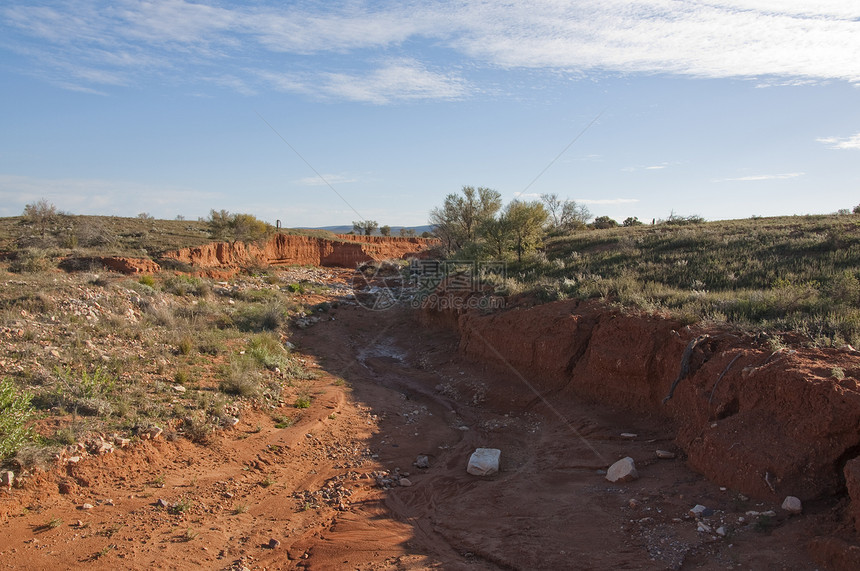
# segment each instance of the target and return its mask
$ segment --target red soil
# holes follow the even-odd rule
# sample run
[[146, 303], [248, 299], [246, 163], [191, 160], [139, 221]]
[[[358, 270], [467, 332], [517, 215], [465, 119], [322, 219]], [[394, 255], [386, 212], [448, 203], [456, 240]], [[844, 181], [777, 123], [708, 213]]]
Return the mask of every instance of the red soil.
[[[532, 307], [512, 301], [507, 309], [493, 313], [392, 310], [372, 312], [344, 302], [315, 325], [290, 336], [321, 376], [307, 386], [313, 406], [300, 414], [288, 404], [270, 413], [294, 416], [295, 425], [277, 430], [267, 413], [245, 411], [236, 430], [222, 432], [210, 446], [155, 440], [43, 474], [35, 482], [0, 497], [0, 563], [15, 568], [168, 568], [333, 569], [846, 569], [860, 569], [850, 498], [858, 493], [858, 387], [860, 360], [854, 352], [804, 349], [774, 353], [760, 340], [726, 331], [700, 331], [662, 317], [624, 313], [597, 303], [566, 301]], [[477, 446], [502, 449], [501, 473], [485, 478], [470, 476], [465, 469], [469, 455]], [[613, 485], [600, 472], [626, 455], [635, 460], [641, 479]], [[692, 353], [689, 376], [680, 381], [672, 399], [663, 404], [690, 340], [703, 333], [710, 335]], [[778, 507], [786, 494], [804, 498], [804, 514], [792, 517]], [[697, 503], [716, 511], [702, 520], [713, 529], [702, 532], [688, 512]], [[182, 513], [155, 506], [160, 497], [170, 505], [188, 498], [192, 505]], [[675, 460], [657, 460], [656, 448], [677, 453]], [[430, 458], [429, 469], [412, 466], [420, 454]], [[832, 379], [832, 368], [841, 366], [845, 379]], [[751, 516], [748, 511], [775, 511], [773, 516]]]
[[163, 253], [163, 257], [191, 264], [199, 268], [238, 268], [252, 266], [283, 265], [310, 265], [355, 268], [357, 264], [394, 258], [401, 259], [410, 256], [419, 256], [421, 252], [435, 245], [438, 241], [433, 239], [389, 237], [374, 237], [343, 235], [338, 236], [339, 240], [334, 240], [305, 236], [278, 234], [262, 246], [252, 243], [216, 243]]

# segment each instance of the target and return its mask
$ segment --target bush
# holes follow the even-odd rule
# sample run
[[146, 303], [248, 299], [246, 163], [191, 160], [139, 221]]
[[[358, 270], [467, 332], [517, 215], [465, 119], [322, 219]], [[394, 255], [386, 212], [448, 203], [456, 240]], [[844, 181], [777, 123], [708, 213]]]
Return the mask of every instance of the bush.
[[31, 404], [32, 396], [29, 392], [21, 391], [9, 379], [1, 379], [0, 384], [0, 460], [13, 454], [25, 443], [31, 438], [31, 431], [27, 425], [34, 412]]
[[32, 248], [28, 248], [19, 252], [9, 266], [9, 270], [16, 273], [34, 273], [44, 271], [48, 269], [50, 264], [45, 252], [43, 250]]
[[219, 390], [225, 393], [240, 396], [251, 397], [260, 395], [262, 392], [262, 376], [260, 372], [254, 368], [251, 362], [247, 359], [241, 359], [232, 361], [226, 372], [225, 378], [219, 384]]

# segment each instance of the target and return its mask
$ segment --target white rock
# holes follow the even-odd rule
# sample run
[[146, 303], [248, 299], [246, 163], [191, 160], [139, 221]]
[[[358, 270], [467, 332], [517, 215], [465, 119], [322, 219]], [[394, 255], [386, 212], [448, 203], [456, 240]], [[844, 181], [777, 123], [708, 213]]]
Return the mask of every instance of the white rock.
[[727, 535], [727, 531], [725, 527], [721, 526], [716, 529], [716, 534], [722, 537], [724, 537]]
[[782, 509], [792, 514], [798, 514], [802, 513], [802, 503], [800, 499], [796, 497], [792, 496], [787, 496], [782, 504]]
[[656, 456], [661, 459], [674, 459], [676, 456], [676, 454], [672, 452], [664, 450], [657, 450], [656, 452]]
[[411, 487], [413, 484], [409, 479], [405, 478], [400, 478], [399, 481], [399, 485], [403, 487]]
[[712, 533], [712, 528], [708, 525], [703, 522], [699, 521], [701, 522], [698, 522], [698, 526], [697, 531], [699, 532], [708, 533]]
[[622, 433], [619, 435], [623, 438], [630, 439], [636, 438], [638, 435], [635, 433]]
[[0, 485], [11, 488], [14, 482], [15, 477], [13, 471], [4, 471], [0, 473]]
[[467, 473], [478, 476], [485, 476], [494, 474], [499, 471], [499, 463], [501, 450], [492, 448], [479, 448], [474, 451], [469, 460], [467, 468]]
[[701, 516], [708, 508], [705, 506], [697, 504], [696, 506], [689, 510], [689, 512], [692, 516], [697, 518]]
[[635, 480], [639, 478], [633, 458], [625, 457], [613, 464], [608, 470], [605, 477], [611, 482], [627, 482]]

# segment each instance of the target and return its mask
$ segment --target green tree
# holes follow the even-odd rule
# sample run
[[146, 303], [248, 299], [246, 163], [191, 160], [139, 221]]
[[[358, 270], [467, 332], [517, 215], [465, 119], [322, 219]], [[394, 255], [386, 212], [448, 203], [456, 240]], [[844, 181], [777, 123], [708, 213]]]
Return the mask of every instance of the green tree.
[[217, 211], [213, 209], [210, 213], [208, 224], [210, 232], [213, 238], [219, 240], [228, 240], [249, 242], [264, 239], [274, 232], [274, 228], [269, 224], [258, 219], [253, 215], [240, 213], [232, 214], [226, 210]]
[[360, 221], [354, 221], [353, 224], [354, 231], [359, 234], [363, 234], [366, 236], [370, 236], [379, 226], [377, 222], [372, 220], [362, 220]]
[[543, 228], [547, 220], [547, 213], [542, 203], [538, 201], [526, 202], [518, 200], [514, 200], [507, 205], [503, 216], [506, 218], [513, 247], [517, 255], [517, 260], [521, 262], [524, 254], [531, 252], [541, 245], [541, 240], [543, 236]]
[[380, 232], [382, 235], [387, 237], [391, 235], [391, 227], [388, 225], [384, 225], [379, 228]]
[[617, 221], [607, 216], [601, 216], [594, 219], [592, 226], [596, 229], [604, 229], [611, 228], [619, 226], [618, 225]]
[[414, 229], [410, 228], [401, 228], [399, 232], [401, 237], [415, 237], [416, 233]]
[[480, 232], [484, 239], [486, 249], [491, 255], [500, 261], [505, 259], [511, 247], [512, 241], [510, 222], [506, 214], [502, 214], [497, 217], [487, 220], [481, 225]]
[[476, 242], [478, 237], [478, 229], [483, 222], [492, 218], [501, 208], [502, 202], [500, 193], [489, 188], [464, 186], [461, 191], [462, 195], [452, 193], [446, 196], [443, 206], [435, 208], [431, 211], [429, 220], [434, 235], [441, 239], [446, 249], [450, 252], [458, 251], [468, 244]]
[[638, 226], [644, 224], [637, 218], [639, 217], [627, 217], [621, 224], [625, 227], [629, 227]]

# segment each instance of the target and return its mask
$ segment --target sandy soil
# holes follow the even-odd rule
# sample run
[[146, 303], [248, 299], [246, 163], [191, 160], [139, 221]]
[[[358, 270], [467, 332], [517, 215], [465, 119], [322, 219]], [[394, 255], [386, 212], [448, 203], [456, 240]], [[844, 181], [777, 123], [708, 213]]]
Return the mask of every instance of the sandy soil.
[[[291, 339], [321, 373], [313, 383], [311, 408], [243, 412], [238, 425], [205, 446], [154, 439], [44, 475], [28, 488], [0, 492], [0, 567], [22, 569], [168, 569], [173, 568], [244, 569], [814, 569], [806, 543], [833, 523], [833, 502], [806, 503], [804, 515], [789, 517], [778, 505], [760, 504], [710, 482], [689, 469], [673, 442], [675, 435], [662, 420], [616, 413], [607, 408], [572, 400], [548, 402], [537, 397], [526, 378], [489, 369], [460, 357], [457, 338], [450, 330], [421, 327], [412, 309], [370, 310], [343, 303], [315, 325], [295, 332]], [[476, 447], [501, 448], [501, 473], [483, 479], [466, 473], [468, 457]], [[602, 474], [611, 463], [628, 455], [635, 460], [641, 479], [613, 485]], [[688, 511], [699, 503], [710, 509], [701, 527]], [[280, 413], [297, 419], [292, 426], [277, 429], [272, 418]], [[657, 459], [656, 449], [679, 453], [675, 459]], [[419, 454], [428, 456], [429, 469], [414, 466]], [[775, 516], [747, 515], [772, 510]]]

